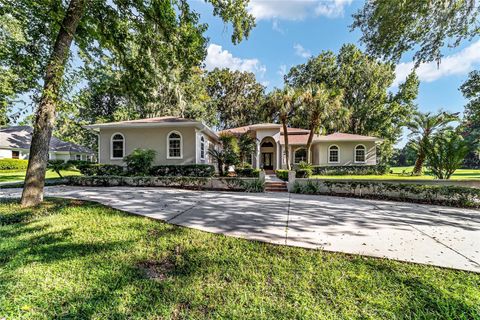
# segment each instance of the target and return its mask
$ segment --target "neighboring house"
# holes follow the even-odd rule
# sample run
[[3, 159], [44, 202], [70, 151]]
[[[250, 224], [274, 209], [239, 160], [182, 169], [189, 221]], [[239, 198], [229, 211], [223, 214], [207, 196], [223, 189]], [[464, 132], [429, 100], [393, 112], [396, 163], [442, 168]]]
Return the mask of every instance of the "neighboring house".
[[[123, 165], [123, 158], [137, 148], [152, 149], [156, 151], [155, 164], [187, 164], [212, 163], [207, 151], [211, 148], [220, 146], [219, 135], [227, 132], [235, 134], [249, 133], [257, 139], [257, 150], [248, 161], [256, 168], [262, 168], [268, 170], [274, 170], [286, 167], [283, 127], [278, 124], [258, 124], [226, 130], [216, 133], [199, 121], [188, 119], [172, 117], [154, 118], [89, 125], [85, 127], [96, 132], [99, 138], [99, 151], [98, 158], [100, 163], [117, 164]], [[340, 133], [335, 133], [328, 135], [315, 135], [312, 144], [312, 156], [311, 163], [315, 165], [336, 166], [363, 165], [373, 165], [377, 164], [376, 151], [376, 146], [384, 140], [374, 137]], [[297, 164], [302, 161], [306, 161], [306, 148], [309, 130], [294, 128], [288, 128], [291, 160], [292, 164]]]
[[98, 158], [100, 163], [124, 165], [123, 158], [137, 148], [156, 150], [156, 156], [154, 164], [208, 164], [212, 162], [208, 154], [208, 149], [219, 145], [218, 135], [201, 122], [189, 119], [172, 117], [158, 117], [145, 119], [116, 122], [97, 124], [85, 126], [85, 128], [92, 130], [98, 135]]
[[[294, 165], [303, 161], [312, 163], [313, 165], [330, 166], [371, 165], [377, 164], [376, 151], [376, 146], [384, 140], [374, 137], [342, 133], [336, 133], [328, 135], [314, 135], [311, 150], [311, 161], [307, 161], [307, 154], [306, 147], [310, 130], [295, 128], [288, 128], [290, 162]], [[264, 124], [258, 124], [225, 130], [219, 133], [229, 132], [235, 134], [249, 133], [255, 137], [257, 142], [257, 152], [252, 156], [251, 163], [253, 167], [268, 170], [274, 170], [282, 168], [286, 168], [285, 145], [285, 137], [282, 126], [283, 125], [266, 123]]]
[[[33, 129], [28, 126], [10, 126], [12, 127], [0, 128], [0, 158], [28, 159], [29, 155], [31, 140]], [[95, 153], [88, 148], [72, 143], [63, 141], [57, 138], [52, 136], [49, 149], [49, 160], [74, 160], [95, 161]]]

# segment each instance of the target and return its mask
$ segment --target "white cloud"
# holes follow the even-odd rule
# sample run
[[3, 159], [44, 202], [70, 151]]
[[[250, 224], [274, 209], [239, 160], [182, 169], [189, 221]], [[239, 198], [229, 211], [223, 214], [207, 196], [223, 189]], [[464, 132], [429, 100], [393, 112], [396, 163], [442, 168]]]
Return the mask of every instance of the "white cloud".
[[315, 13], [320, 16], [325, 16], [331, 18], [340, 17], [344, 15], [344, 8], [352, 3], [353, 0], [333, 0], [331, 1], [320, 1], [318, 5], [315, 9]]
[[272, 25], [272, 30], [276, 31], [282, 34], [284, 34], [284, 30], [279, 26], [279, 24], [278, 20], [273, 20]]
[[297, 43], [298, 44], [294, 44], [294, 46], [295, 54], [303, 58], [308, 58], [312, 55], [310, 51], [306, 49], [301, 45]]
[[279, 70], [277, 72], [278, 75], [283, 78], [284, 74], [285, 76], [287, 72], [287, 66], [283, 64], [281, 66], [280, 64]]
[[302, 20], [308, 16], [325, 16], [330, 18], [342, 16], [344, 12], [344, 8], [352, 3], [353, 0], [251, 0], [248, 7], [250, 13], [254, 15], [257, 20], [268, 19]]
[[[454, 75], [459, 75], [466, 74], [473, 69], [475, 64], [480, 63], [480, 40], [479, 40], [455, 54], [443, 58], [439, 66], [434, 62], [426, 63], [422, 64], [417, 68], [416, 72], [420, 80], [424, 82], [431, 82], [443, 77]], [[396, 78], [392, 86], [397, 86], [404, 81], [407, 76], [412, 70], [414, 67], [414, 62], [409, 62], [407, 63], [401, 63], [396, 66]]]
[[235, 57], [227, 50], [223, 50], [221, 45], [214, 44], [210, 44], [207, 49], [207, 56], [205, 60], [205, 66], [207, 70], [212, 70], [215, 68], [227, 68], [235, 70], [252, 72], [262, 77], [266, 73], [266, 69], [265, 65], [261, 64], [258, 59], [244, 59]]

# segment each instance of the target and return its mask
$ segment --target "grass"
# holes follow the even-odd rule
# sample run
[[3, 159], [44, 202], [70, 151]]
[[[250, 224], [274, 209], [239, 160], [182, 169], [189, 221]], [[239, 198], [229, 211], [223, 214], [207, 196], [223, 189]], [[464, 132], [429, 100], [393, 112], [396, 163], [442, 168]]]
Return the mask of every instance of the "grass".
[[[384, 175], [337, 175], [333, 176], [327, 175], [315, 175], [311, 178], [328, 179], [356, 179], [375, 180], [379, 179], [402, 180], [433, 180], [435, 177], [428, 172], [421, 176], [411, 176], [409, 173], [413, 172], [413, 167], [391, 167], [392, 172]], [[458, 169], [451, 177], [452, 180], [480, 180], [480, 169]]]
[[75, 319], [349, 319], [472, 319], [480, 317], [480, 275], [472, 273], [371, 258], [266, 244], [212, 234], [172, 225], [125, 213], [96, 204], [71, 200], [48, 199], [42, 206], [34, 209], [22, 209], [15, 202], [7, 200], [0, 201], [0, 319], [49, 319], [56, 318]]
[[[0, 170], [0, 182], [16, 182], [23, 181], [25, 177], [26, 171], [27, 170]], [[61, 171], [62, 175], [63, 176], [76, 175], [80, 175], [80, 172], [71, 170], [67, 171]], [[59, 176], [58, 174], [52, 171], [48, 170], [46, 173], [46, 177], [47, 179], [54, 178], [58, 178]]]

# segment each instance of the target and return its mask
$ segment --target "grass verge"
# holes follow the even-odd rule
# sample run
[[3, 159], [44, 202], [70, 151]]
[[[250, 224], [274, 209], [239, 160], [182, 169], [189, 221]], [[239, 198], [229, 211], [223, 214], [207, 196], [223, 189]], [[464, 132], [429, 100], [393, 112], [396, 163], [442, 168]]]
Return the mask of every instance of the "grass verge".
[[480, 317], [480, 275], [471, 273], [392, 261], [266, 244], [223, 236], [175, 226], [122, 212], [93, 203], [72, 200], [48, 199], [42, 206], [32, 209], [20, 208], [16, 202], [2, 199], [0, 206], [0, 317], [30, 319], [74, 318], [117, 319], [333, 319], [337, 318], [350, 319], [471, 319]]

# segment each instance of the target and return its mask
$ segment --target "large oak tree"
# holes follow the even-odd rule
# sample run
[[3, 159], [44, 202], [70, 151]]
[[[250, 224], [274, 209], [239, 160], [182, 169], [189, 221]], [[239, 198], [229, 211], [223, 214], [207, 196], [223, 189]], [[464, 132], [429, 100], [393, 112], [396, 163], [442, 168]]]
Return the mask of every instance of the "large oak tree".
[[[149, 101], [158, 78], [164, 76], [173, 70], [177, 70], [180, 78], [190, 69], [185, 66], [199, 65], [205, 56], [205, 39], [202, 34], [207, 26], [198, 23], [198, 15], [190, 9], [187, 1], [183, 0], [172, 1], [168, 0], [139, 1], [127, 0], [71, 0], [67, 2], [56, 0], [20, 0], [3, 4], [0, 12], [2, 18], [7, 16], [20, 26], [24, 37], [28, 41], [20, 42], [10, 50], [2, 53], [2, 62], [7, 70], [17, 70], [25, 71], [29, 78], [24, 87], [14, 93], [19, 94], [28, 90], [38, 88], [38, 83], [43, 83], [35, 116], [29, 163], [21, 202], [24, 207], [39, 204], [43, 199], [44, 179], [48, 157], [49, 143], [55, 121], [55, 114], [67, 62], [71, 56], [70, 48], [73, 41], [78, 53], [86, 63], [112, 60], [115, 68], [124, 71], [129, 77], [129, 89], [145, 93], [145, 101]], [[231, 22], [233, 26], [232, 42], [237, 43], [247, 36], [254, 25], [254, 18], [246, 12], [248, 1], [242, 0], [223, 1], [209, 0], [213, 7], [213, 13], [227, 23]]]

